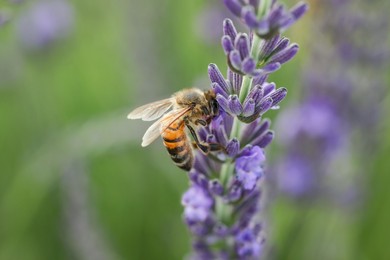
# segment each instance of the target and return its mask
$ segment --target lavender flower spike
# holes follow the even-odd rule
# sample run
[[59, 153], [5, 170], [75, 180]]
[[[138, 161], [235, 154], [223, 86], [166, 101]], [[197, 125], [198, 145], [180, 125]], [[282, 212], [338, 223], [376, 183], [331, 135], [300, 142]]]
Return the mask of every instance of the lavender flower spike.
[[234, 14], [242, 19], [251, 31], [250, 35], [237, 31], [232, 21], [226, 18], [223, 23], [223, 36], [221, 41], [228, 65], [227, 77], [221, 72], [216, 64], [210, 64], [208, 70], [211, 86], [215, 93], [219, 108], [219, 114], [212, 119], [209, 125], [197, 128], [199, 142], [209, 143], [211, 147], [223, 147], [210, 152], [206, 155], [196, 149], [195, 163], [189, 173], [191, 186], [181, 199], [184, 209], [184, 218], [193, 236], [193, 250], [190, 259], [260, 259], [266, 250], [266, 239], [262, 228], [264, 224], [259, 217], [262, 180], [267, 173], [265, 167], [266, 158], [264, 148], [271, 143], [275, 134], [270, 129], [270, 120], [260, 118], [270, 109], [277, 107], [287, 94], [287, 88], [277, 88], [275, 83], [267, 82], [268, 75], [281, 68], [283, 64], [293, 58], [298, 50], [298, 46], [279, 34], [298, 19], [305, 11], [307, 6], [302, 3], [288, 12], [277, 0], [251, 0], [247, 1], [225, 0], [225, 5]]
[[[256, 1], [225, 0], [224, 0], [224, 2], [229, 10], [236, 16], [245, 22], [246, 25], [260, 37], [266, 39], [270, 38], [276, 34], [284, 31], [293, 24], [308, 10], [308, 6], [306, 3], [300, 2], [288, 11], [285, 6], [275, 1], [268, 0]], [[257, 5], [259, 1], [261, 5]]]

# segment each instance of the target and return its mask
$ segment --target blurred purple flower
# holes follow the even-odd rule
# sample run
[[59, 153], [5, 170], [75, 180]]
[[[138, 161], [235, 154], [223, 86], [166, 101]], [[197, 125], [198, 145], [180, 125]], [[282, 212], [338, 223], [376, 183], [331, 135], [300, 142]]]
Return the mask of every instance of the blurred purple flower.
[[[375, 10], [375, 16], [372, 12], [377, 3], [365, 3], [361, 1], [343, 0], [321, 1], [314, 31], [319, 31], [318, 37], [328, 37], [331, 41], [323, 40], [313, 46], [311, 57], [303, 78], [304, 97], [300, 104], [292, 107], [284, 112], [277, 122], [277, 128], [285, 155], [274, 167], [277, 183], [282, 192], [295, 198], [314, 202], [319, 196], [333, 200], [339, 198], [342, 202], [345, 192], [358, 189], [352, 186], [357, 182], [352, 175], [348, 175], [349, 187], [337, 182], [328, 184], [332, 175], [342, 176], [344, 172], [339, 168], [334, 168], [338, 161], [345, 167], [349, 168], [352, 162], [346, 159], [353, 153], [366, 159], [367, 155], [365, 146], [372, 150], [376, 142], [380, 141], [375, 133], [380, 120], [381, 107], [379, 105], [386, 88], [381, 75], [385, 75], [390, 58], [390, 52], [386, 45], [387, 40], [384, 32], [388, 31], [389, 23], [384, 11]], [[359, 138], [359, 142], [352, 144], [348, 143], [354, 138]], [[371, 134], [367, 135], [367, 126]]]
[[54, 1], [42, 0], [44, 1], [39, 1], [33, 4], [23, 13], [21, 13], [20, 18], [17, 24], [17, 33], [22, 44], [24, 46], [29, 49], [42, 49], [54, 42], [69, 35], [69, 34], [73, 28], [74, 18], [73, 9], [70, 3], [65, 0], [52, 0]]

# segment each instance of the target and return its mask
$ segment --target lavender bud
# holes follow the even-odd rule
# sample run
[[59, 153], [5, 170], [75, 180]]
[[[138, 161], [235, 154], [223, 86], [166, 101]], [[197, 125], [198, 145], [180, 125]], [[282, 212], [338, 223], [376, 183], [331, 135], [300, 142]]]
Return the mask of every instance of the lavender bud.
[[223, 31], [224, 35], [226, 35], [230, 37], [232, 41], [234, 41], [237, 35], [237, 31], [233, 23], [230, 19], [225, 19], [223, 23]]
[[255, 129], [254, 128], [252, 135], [253, 133], [253, 137], [255, 137], [263, 135], [265, 132], [266, 131], [270, 128], [270, 125], [271, 123], [269, 119], [265, 119], [263, 120], [262, 121], [260, 125], [259, 123]]
[[244, 59], [242, 63], [242, 72], [245, 74], [250, 74], [254, 71], [256, 67], [256, 63], [255, 60], [250, 57], [248, 57]]
[[264, 148], [269, 144], [272, 142], [274, 136], [274, 132], [272, 131], [268, 131], [263, 135], [259, 136], [252, 141], [252, 144], [255, 145], [259, 146], [260, 148]]
[[307, 4], [303, 2], [298, 2], [290, 11], [292, 15], [293, 15], [295, 20], [299, 20], [298, 19], [303, 16], [302, 15], [306, 13], [308, 9], [308, 5]]
[[235, 45], [236, 49], [239, 51], [241, 59], [243, 59], [249, 56], [250, 49], [249, 45], [250, 46], [248, 35], [244, 33], [239, 33], [237, 37], [236, 36]]
[[242, 109], [243, 109], [241, 104], [237, 95], [230, 95], [228, 101], [230, 111], [235, 115], [238, 115], [242, 113]]
[[260, 102], [264, 95], [263, 89], [261, 85], [255, 85], [251, 90], [247, 97], [247, 99], [253, 99], [256, 105], [257, 104]]
[[219, 94], [217, 94], [216, 98], [219, 105], [223, 110], [229, 113], [231, 113], [229, 106], [229, 103], [227, 99], [221, 95]]
[[230, 37], [226, 35], [224, 35], [221, 40], [221, 43], [223, 48], [226, 55], [232, 51], [234, 50], [234, 48], [233, 43]]
[[214, 195], [221, 196], [223, 194], [224, 190], [224, 189], [219, 180], [218, 179], [214, 179], [209, 181], [209, 189]]
[[282, 87], [283, 88], [279, 88], [275, 91], [270, 94], [269, 97], [271, 97], [273, 101], [272, 104], [272, 106], [274, 106], [276, 105], [284, 99], [287, 94], [287, 89]]
[[259, 24], [259, 22], [256, 16], [255, 11], [253, 6], [245, 6], [242, 10], [242, 18], [243, 16], [245, 23], [249, 26], [247, 27], [253, 28], [257, 28]]
[[214, 82], [214, 83], [211, 84], [211, 86], [215, 94], [219, 94], [224, 97], [227, 98], [229, 95], [219, 84]]
[[270, 93], [276, 89], [276, 87], [275, 83], [271, 82], [273, 83], [266, 83], [262, 86], [264, 91], [264, 96], [266, 96]]
[[217, 140], [215, 135], [213, 134], [209, 134], [206, 139], [206, 142], [209, 143], [217, 143]]
[[253, 82], [252, 84], [256, 86], [257, 85], [261, 85], [265, 82], [268, 77], [268, 75], [260, 75], [262, 76], [255, 77], [253, 78]]
[[227, 199], [228, 201], [233, 202], [234, 202], [240, 199], [242, 195], [243, 192], [242, 191], [241, 187], [238, 185], [233, 185], [228, 194]]
[[231, 65], [234, 67], [231, 69], [236, 70], [240, 70], [241, 68], [241, 58], [240, 53], [236, 50], [229, 52], [229, 59], [230, 65]]
[[277, 71], [279, 68], [280, 70], [281, 64], [277, 62], [273, 63], [268, 64], [262, 68], [263, 73], [267, 74]]
[[228, 72], [230, 81], [232, 82], [233, 92], [237, 94], [241, 91], [240, 90], [242, 82], [242, 75], [239, 74], [232, 71], [230, 70], [232, 69], [228, 68]]
[[246, 99], [243, 106], [243, 110], [242, 114], [245, 118], [246, 117], [253, 115], [255, 111], [255, 101], [251, 98], [247, 99]]
[[226, 6], [234, 15], [239, 16], [241, 15], [242, 5], [236, 0], [224, 0], [224, 2]]
[[299, 49], [299, 47], [297, 44], [293, 44], [286, 48], [278, 53], [277, 53], [271, 57], [269, 61], [270, 63], [275, 62], [281, 63], [281, 64], [285, 63], [290, 60], [295, 56]]
[[277, 44], [277, 45], [272, 51], [271, 55], [268, 56], [270, 56], [274, 55], [282, 51], [289, 46], [290, 42], [291, 41], [287, 38], [283, 37], [284, 38], [281, 38]]
[[279, 41], [280, 37], [280, 34], [276, 34], [276, 35], [268, 40], [263, 41], [262, 44], [260, 52], [260, 60], [262, 60], [266, 58], [273, 52], [275, 47]]
[[230, 141], [229, 141], [226, 147], [227, 154], [231, 157], [235, 157], [238, 153], [240, 149], [240, 145], [239, 141], [235, 138], [234, 138]]
[[273, 101], [272, 98], [268, 97], [264, 98], [263, 98], [259, 105], [256, 107], [255, 112], [256, 113], [261, 115], [262, 114], [263, 114], [271, 108], [272, 106]]
[[226, 81], [222, 74], [218, 68], [216, 64], [210, 64], [208, 67], [208, 71], [209, 77], [212, 83], [218, 83], [219, 86], [227, 93], [229, 93], [229, 86], [228, 86]]
[[284, 18], [283, 17], [283, 11], [285, 11], [285, 7], [283, 5], [279, 4], [274, 6], [276, 7], [274, 8], [272, 8], [269, 14], [268, 19], [270, 23], [271, 24], [276, 26], [274, 27], [279, 27], [280, 23], [280, 19]]

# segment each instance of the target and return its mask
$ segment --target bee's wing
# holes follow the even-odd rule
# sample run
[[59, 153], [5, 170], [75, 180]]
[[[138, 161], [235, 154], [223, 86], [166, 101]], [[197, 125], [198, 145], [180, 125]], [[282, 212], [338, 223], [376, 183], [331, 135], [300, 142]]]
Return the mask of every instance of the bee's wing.
[[184, 108], [182, 109], [174, 110], [170, 112], [150, 126], [145, 133], [143, 137], [141, 146], [143, 147], [147, 146], [153, 142], [156, 139], [173, 123], [180, 118], [186, 113], [192, 109], [190, 108]]
[[172, 107], [174, 99], [173, 98], [169, 98], [167, 99], [166, 99], [147, 104], [137, 108], [128, 114], [127, 118], [130, 119], [141, 119], [145, 121], [152, 121], [160, 117], [165, 113]]

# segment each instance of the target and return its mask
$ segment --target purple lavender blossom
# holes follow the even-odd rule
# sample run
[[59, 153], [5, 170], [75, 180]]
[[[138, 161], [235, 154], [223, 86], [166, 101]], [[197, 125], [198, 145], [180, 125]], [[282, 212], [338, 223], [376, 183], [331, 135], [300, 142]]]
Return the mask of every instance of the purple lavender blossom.
[[308, 8], [307, 4], [300, 2], [288, 11], [285, 6], [277, 1], [257, 0], [248, 1], [232, 0], [223, 0], [227, 7], [233, 14], [242, 19], [249, 28], [260, 37], [265, 38], [271, 38], [276, 34], [284, 31], [293, 24], [306, 12]]
[[199, 186], [194, 185], [183, 195], [182, 200], [182, 205], [185, 206], [185, 210], [184, 215], [187, 220], [193, 222], [201, 222], [206, 220], [209, 215], [210, 210], [213, 204], [213, 200], [207, 192]]
[[279, 69], [283, 63], [285, 63], [294, 57], [298, 50], [299, 49], [297, 44], [290, 44], [289, 40], [277, 34], [267, 41], [263, 41], [260, 47], [260, 57], [255, 57], [250, 51], [252, 44], [250, 38], [246, 33], [238, 33], [233, 23], [230, 19], [224, 19], [224, 28], [223, 30], [224, 34], [222, 38], [222, 46], [227, 57], [228, 63], [231, 70], [240, 74], [247, 75], [254, 77], [258, 77], [265, 76]]
[[[270, 121], [261, 117], [270, 109], [276, 109], [287, 93], [287, 88], [277, 88], [275, 83], [267, 81], [268, 75], [278, 69], [286, 62], [293, 58], [298, 50], [298, 46], [279, 34], [297, 19], [306, 11], [306, 4], [301, 4], [289, 11], [276, 1], [265, 0], [261, 1], [253, 0], [249, 1], [225, 1], [226, 6], [237, 16], [243, 18], [242, 12], [247, 19], [243, 19], [250, 31], [249, 34], [238, 32], [230, 19], [224, 19], [222, 45], [228, 61], [228, 69], [226, 78], [215, 63], [208, 66], [208, 73], [219, 107], [219, 115], [213, 118], [210, 124], [197, 130], [201, 142], [218, 144], [225, 149], [207, 154], [196, 151], [195, 162], [189, 173], [191, 188], [181, 197], [184, 208], [184, 218], [193, 236], [193, 252], [190, 259], [259, 259], [264, 252], [265, 240], [261, 219], [259, 219], [261, 191], [260, 186], [266, 173], [264, 165], [266, 159], [264, 150], [273, 140], [274, 132], [270, 130]], [[247, 15], [249, 11], [254, 13], [259, 22], [267, 25], [263, 27], [255, 25], [256, 21]]]
[[50, 1], [44, 0], [33, 4], [30, 8], [20, 15], [20, 19], [17, 24], [17, 33], [22, 44], [22, 45], [28, 49], [42, 49], [48, 46], [55, 41], [65, 37], [72, 31], [74, 16], [72, 6], [65, 0], [58, 0]]
[[237, 234], [235, 238], [237, 242], [237, 252], [239, 257], [245, 259], [251, 259], [260, 257], [260, 256], [262, 252], [264, 241], [265, 243], [264, 237], [262, 237], [260, 233], [261, 229], [260, 225], [257, 225], [257, 226], [249, 228], [249, 227], [242, 230]]
[[[320, 2], [318, 18], [314, 31], [321, 29], [317, 37], [329, 37], [331, 41], [322, 40], [314, 46], [303, 78], [304, 96], [300, 103], [293, 106], [282, 114], [277, 122], [277, 129], [280, 136], [282, 148], [285, 152], [283, 158], [274, 166], [275, 174], [280, 191], [291, 197], [313, 202], [318, 198], [326, 199], [345, 198], [344, 194], [354, 189], [357, 177], [346, 173], [339, 167], [333, 167], [342, 158], [342, 167], [347, 168], [351, 167], [351, 162], [346, 159], [351, 154], [358, 154], [360, 149], [366, 161], [366, 145], [372, 150], [378, 140], [375, 132], [380, 120], [380, 108], [379, 104], [386, 87], [381, 76], [385, 74], [384, 69], [389, 63], [390, 57], [385, 34], [388, 30], [389, 23], [386, 15], [374, 14], [371, 9], [373, 4], [349, 0]], [[334, 177], [348, 178], [349, 187], [337, 182], [329, 182]], [[358, 142], [351, 143], [352, 138], [356, 138], [360, 137]], [[366, 135], [368, 125], [372, 134]]]
[[262, 177], [263, 173], [262, 165], [265, 160], [265, 156], [263, 150], [258, 146], [246, 146], [242, 151], [238, 158], [236, 160], [235, 168], [237, 175], [236, 174], [237, 179], [245, 190], [251, 190], [255, 187], [258, 180]]

